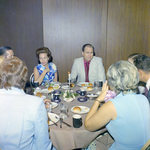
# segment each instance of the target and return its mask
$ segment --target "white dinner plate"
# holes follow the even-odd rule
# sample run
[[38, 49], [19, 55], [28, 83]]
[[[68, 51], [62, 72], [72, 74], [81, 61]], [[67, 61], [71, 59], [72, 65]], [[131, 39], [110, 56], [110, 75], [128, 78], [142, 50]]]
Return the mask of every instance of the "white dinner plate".
[[103, 91], [99, 91], [95, 94], [100, 95], [100, 93]]
[[49, 91], [48, 89], [43, 89], [42, 88], [41, 93], [50, 93], [54, 91], [54, 90]]
[[[48, 121], [48, 125], [53, 125], [54, 123], [53, 122], [57, 123], [59, 121], [59, 116], [57, 114], [54, 114], [54, 113], [47, 113], [48, 114], [48, 118], [50, 118], [50, 120], [52, 120], [52, 121]], [[54, 121], [52, 122], [52, 121]]]
[[69, 89], [69, 85], [65, 85], [60, 88], [67, 90]]
[[73, 101], [75, 99], [71, 98], [64, 98], [64, 101], [69, 102]]
[[41, 97], [43, 100], [46, 99], [46, 96], [42, 95], [42, 97]]
[[77, 84], [80, 86], [83, 84], [85, 84], [85, 86], [89, 86], [89, 82], [81, 82]]
[[[85, 106], [75, 106], [71, 108], [71, 111], [74, 113], [80, 114], [84, 114], [89, 112], [90, 108], [89, 108]], [[79, 112], [74, 112], [73, 109], [75, 107], [80, 107], [81, 109], [81, 111]]]
[[[43, 96], [39, 98], [42, 98], [43, 100], [46, 99], [46, 96], [42, 95]], [[36, 96], [35, 92], [34, 95]], [[37, 97], [39, 97], [38, 95]]]
[[58, 106], [58, 103], [52, 102], [51, 101], [52, 107], [53, 108], [54, 108]]

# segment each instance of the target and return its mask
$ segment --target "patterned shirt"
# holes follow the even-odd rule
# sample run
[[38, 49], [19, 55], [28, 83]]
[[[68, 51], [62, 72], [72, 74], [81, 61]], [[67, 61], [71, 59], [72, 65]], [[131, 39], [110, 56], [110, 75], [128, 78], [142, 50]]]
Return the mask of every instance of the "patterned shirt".
[[[50, 72], [47, 72], [41, 84], [42, 85], [46, 84], [45, 83], [45, 80], [50, 80], [48, 81], [53, 82], [53, 80], [55, 77], [55, 73], [57, 70], [57, 68], [55, 64], [51, 62], [50, 64], [49, 62], [49, 66], [48, 66], [50, 70]], [[39, 73], [40, 76], [46, 68], [47, 67], [45, 67], [41, 64], [37, 65], [36, 67]]]

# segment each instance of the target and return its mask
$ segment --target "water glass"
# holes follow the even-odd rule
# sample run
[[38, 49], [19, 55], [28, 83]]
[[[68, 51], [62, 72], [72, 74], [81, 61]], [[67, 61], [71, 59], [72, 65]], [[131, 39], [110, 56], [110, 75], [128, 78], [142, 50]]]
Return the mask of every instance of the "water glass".
[[103, 82], [104, 81], [99, 81], [99, 89], [102, 90]]
[[67, 118], [68, 114], [68, 105], [61, 103], [60, 104], [60, 118], [64, 118], [63, 119]]
[[94, 89], [98, 89], [99, 85], [99, 81], [94, 81]]
[[50, 85], [50, 81], [49, 80], [45, 80], [45, 86], [48, 88]]

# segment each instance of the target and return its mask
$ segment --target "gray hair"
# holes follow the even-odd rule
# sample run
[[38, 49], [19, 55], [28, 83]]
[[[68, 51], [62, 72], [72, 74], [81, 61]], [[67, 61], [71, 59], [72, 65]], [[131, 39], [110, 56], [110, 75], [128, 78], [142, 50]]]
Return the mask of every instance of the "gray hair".
[[137, 92], [137, 88], [139, 81], [139, 76], [137, 68], [131, 63], [127, 61], [119, 61], [115, 63], [110, 66], [107, 72], [107, 76], [108, 84], [109, 87], [118, 94], [121, 92], [123, 92], [123, 94]]

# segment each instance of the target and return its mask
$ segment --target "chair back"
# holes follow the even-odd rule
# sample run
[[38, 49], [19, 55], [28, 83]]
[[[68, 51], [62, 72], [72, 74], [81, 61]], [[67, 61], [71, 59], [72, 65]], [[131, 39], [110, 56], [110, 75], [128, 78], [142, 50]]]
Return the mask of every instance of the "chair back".
[[30, 77], [30, 86], [33, 87], [34, 87], [34, 73], [32, 73]]
[[141, 150], [150, 150], [150, 138], [142, 148]]

